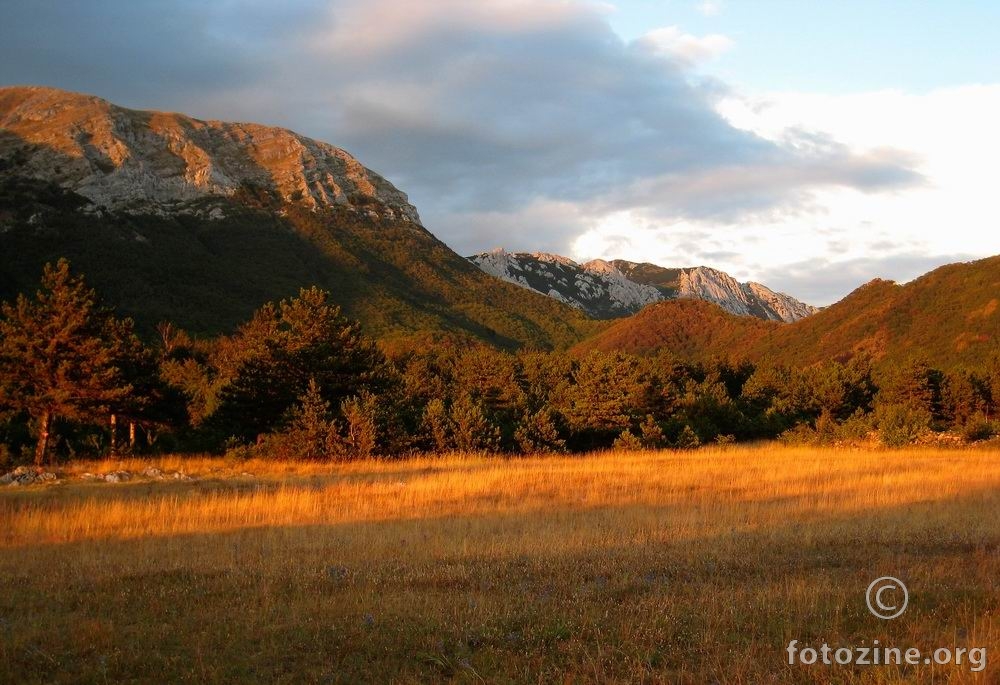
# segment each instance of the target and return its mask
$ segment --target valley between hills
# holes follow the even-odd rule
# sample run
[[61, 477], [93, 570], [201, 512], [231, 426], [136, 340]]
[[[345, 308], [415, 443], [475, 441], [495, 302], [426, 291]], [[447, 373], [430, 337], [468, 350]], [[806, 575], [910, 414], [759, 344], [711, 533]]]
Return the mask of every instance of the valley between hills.
[[[462, 257], [434, 235], [404, 193], [342, 149], [278, 128], [122, 108], [96, 97], [41, 87], [0, 88], [0, 575], [0, 682], [748, 683], [779, 682], [979, 683], [987, 652], [1000, 648], [997, 614], [1000, 399], [1000, 256], [942, 267], [903, 285], [875, 278], [823, 309], [706, 266], [575, 260], [549, 253], [493, 251]], [[840, 673], [786, 662], [787, 645], [865, 644], [876, 635], [886, 644], [956, 645], [972, 662]], [[899, 568], [914, 591], [906, 621], [883, 623], [864, 609], [864, 586]]]

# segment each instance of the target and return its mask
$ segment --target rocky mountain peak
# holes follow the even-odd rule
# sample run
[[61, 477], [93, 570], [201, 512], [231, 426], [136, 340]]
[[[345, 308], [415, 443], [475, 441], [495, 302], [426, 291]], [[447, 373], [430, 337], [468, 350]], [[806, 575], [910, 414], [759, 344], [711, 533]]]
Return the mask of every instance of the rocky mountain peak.
[[93, 96], [40, 87], [0, 87], [0, 159], [11, 160], [1, 172], [54, 182], [87, 198], [96, 205], [127, 211], [161, 211], [211, 196], [231, 196], [247, 186], [266, 188], [286, 202], [319, 208], [338, 205], [418, 223], [420, 218], [405, 194], [343, 150], [278, 127], [201, 120], [181, 114], [127, 109]]
[[613, 318], [632, 314], [648, 304], [666, 299], [683, 298], [697, 299], [713, 302], [732, 314], [771, 320], [791, 322], [808, 316], [818, 310], [787, 295], [777, 293], [758, 283], [741, 283], [725, 272], [709, 267], [670, 269], [651, 264], [640, 264], [623, 260], [607, 261], [599, 258], [579, 264], [568, 258], [546, 253], [512, 253], [500, 249], [470, 257], [481, 269], [499, 278], [536, 291], [572, 305], [597, 318]]

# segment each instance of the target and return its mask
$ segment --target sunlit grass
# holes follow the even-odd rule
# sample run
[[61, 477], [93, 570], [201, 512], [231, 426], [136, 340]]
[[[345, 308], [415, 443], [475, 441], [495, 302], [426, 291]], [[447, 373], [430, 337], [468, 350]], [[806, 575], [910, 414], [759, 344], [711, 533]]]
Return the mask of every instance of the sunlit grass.
[[[0, 677], [29, 673], [36, 680], [159, 679], [358, 682], [445, 680], [503, 682], [844, 682], [993, 682], [955, 668], [838, 670], [785, 665], [783, 648], [788, 640], [939, 646], [966, 645], [1000, 648], [994, 614], [1000, 604], [1000, 453], [974, 450], [855, 451], [763, 447], [515, 459], [463, 456], [334, 465], [167, 459], [154, 464], [165, 471], [182, 470], [197, 480], [104, 484], [65, 479], [62, 484], [0, 492], [0, 572], [13, 590], [0, 596]], [[863, 594], [868, 582], [883, 573], [903, 577], [911, 587], [914, 605], [902, 619], [884, 624], [866, 613]], [[143, 470], [149, 462], [76, 464], [71, 471]]]

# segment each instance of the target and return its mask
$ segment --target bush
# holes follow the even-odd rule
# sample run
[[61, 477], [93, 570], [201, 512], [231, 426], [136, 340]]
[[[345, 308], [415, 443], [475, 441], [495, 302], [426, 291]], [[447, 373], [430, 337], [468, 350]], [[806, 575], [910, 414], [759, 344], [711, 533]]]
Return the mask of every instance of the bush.
[[641, 450], [643, 447], [642, 441], [629, 430], [627, 429], [620, 434], [620, 436], [613, 442], [613, 449], [616, 451], [634, 451]]
[[867, 414], [862, 410], [858, 409], [837, 428], [837, 435], [839, 440], [847, 442], [860, 442], [868, 439], [873, 430], [873, 415]]
[[546, 410], [541, 410], [533, 414], [526, 415], [516, 430], [514, 436], [519, 449], [526, 454], [561, 453], [566, 451], [566, 442], [560, 436], [552, 414]]
[[914, 443], [921, 435], [929, 430], [931, 418], [930, 412], [922, 407], [910, 404], [889, 404], [877, 406], [875, 413], [875, 420], [882, 443], [887, 446], [896, 447]]
[[778, 440], [783, 443], [791, 446], [814, 445], [819, 443], [819, 437], [816, 430], [806, 423], [800, 423], [784, 431], [778, 436]]
[[678, 437], [675, 443], [675, 447], [679, 449], [693, 449], [698, 447], [701, 443], [700, 439], [690, 425], [685, 425]]
[[962, 429], [962, 437], [967, 442], [974, 442], [991, 439], [998, 434], [997, 425], [989, 421], [983, 416], [979, 416], [971, 419]]
[[663, 447], [666, 443], [666, 439], [662, 428], [652, 415], [647, 415], [644, 421], [640, 427], [641, 442], [643, 446], [648, 449], [658, 449]]

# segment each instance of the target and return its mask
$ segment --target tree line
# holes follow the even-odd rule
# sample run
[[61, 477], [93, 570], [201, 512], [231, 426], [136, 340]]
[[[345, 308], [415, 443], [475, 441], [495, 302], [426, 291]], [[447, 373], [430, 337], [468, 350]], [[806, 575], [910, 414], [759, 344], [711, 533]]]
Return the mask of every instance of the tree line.
[[0, 461], [61, 459], [127, 452], [227, 451], [236, 455], [294, 459], [353, 459], [456, 450], [506, 454], [697, 446], [702, 444], [779, 438], [790, 442], [825, 443], [876, 439], [891, 446], [910, 443], [933, 431], [953, 431], [972, 441], [993, 436], [1000, 402], [1000, 354], [971, 369], [937, 369], [920, 359], [885, 369], [863, 356], [801, 368], [726, 359], [683, 364], [667, 352], [643, 357], [620, 353], [504, 352], [485, 346], [445, 341], [428, 349], [387, 354], [317, 288], [302, 289], [296, 297], [264, 305], [231, 335], [209, 340], [197, 340], [168, 323], [160, 324], [155, 344], [140, 341], [132, 322], [99, 305], [94, 291], [63, 261], [45, 267], [39, 291], [0, 305]]

